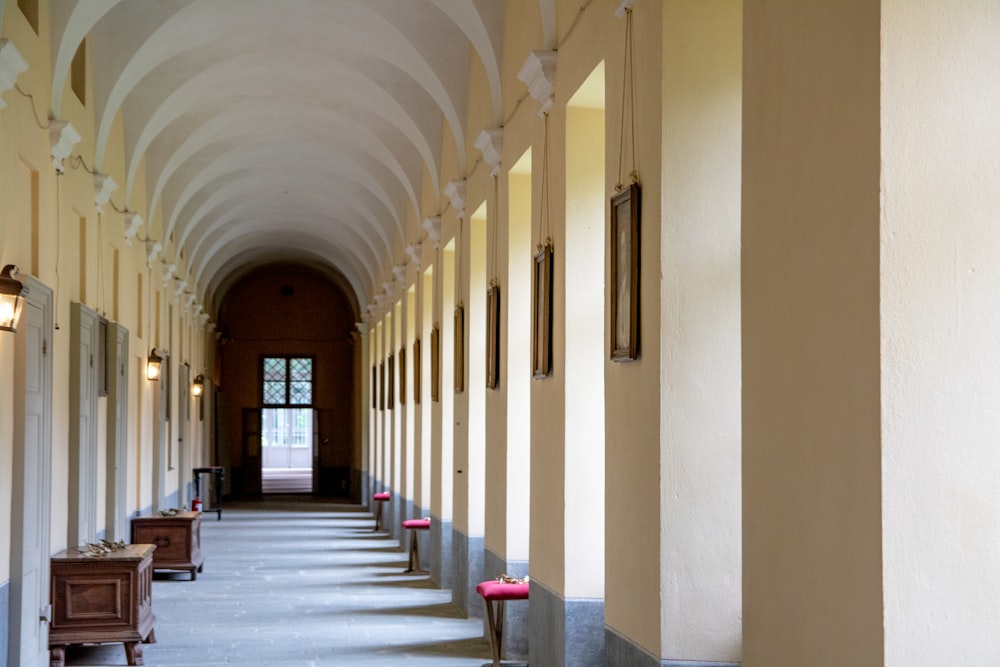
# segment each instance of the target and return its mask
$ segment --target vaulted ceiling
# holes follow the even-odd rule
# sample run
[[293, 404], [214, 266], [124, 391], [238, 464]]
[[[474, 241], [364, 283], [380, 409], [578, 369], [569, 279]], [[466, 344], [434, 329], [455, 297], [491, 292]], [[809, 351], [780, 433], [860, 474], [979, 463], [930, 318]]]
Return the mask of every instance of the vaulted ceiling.
[[[405, 247], [404, 228], [408, 206], [418, 211], [424, 169], [439, 197], [442, 133], [450, 133], [459, 151], [459, 169], [465, 171], [465, 112], [470, 55], [478, 59], [488, 81], [494, 117], [501, 119], [500, 66], [504, 0], [57, 0], [50, 3], [53, 49], [53, 113], [58, 119], [71, 62], [83, 38], [88, 37], [97, 140], [95, 166], [101, 170], [117, 113], [124, 115], [126, 181], [115, 195], [133, 206], [133, 194], [144, 178], [147, 197], [145, 217], [162, 205], [163, 233], [184, 256], [198, 296], [211, 310], [225, 287], [243, 272], [273, 261], [321, 266], [341, 276], [361, 308], [378, 292], [394, 248]], [[551, 0], [540, 0], [543, 23], [551, 14]]]

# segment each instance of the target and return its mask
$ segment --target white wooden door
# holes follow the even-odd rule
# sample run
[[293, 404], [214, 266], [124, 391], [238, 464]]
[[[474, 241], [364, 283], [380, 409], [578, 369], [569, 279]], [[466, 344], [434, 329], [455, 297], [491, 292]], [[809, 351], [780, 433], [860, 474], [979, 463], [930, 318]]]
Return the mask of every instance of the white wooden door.
[[108, 415], [106, 471], [106, 521], [108, 538], [112, 540], [126, 539], [128, 526], [126, 498], [127, 490], [127, 442], [129, 387], [129, 372], [128, 330], [119, 324], [109, 324], [108, 335], [109, 356], [107, 368], [108, 376]]
[[96, 541], [97, 527], [98, 438], [98, 368], [98, 345], [104, 345], [104, 341], [99, 341], [99, 317], [96, 312], [78, 302], [72, 302], [71, 307], [70, 401], [70, 452], [68, 508], [69, 512], [67, 543], [73, 547]]
[[7, 663], [21, 667], [41, 666], [48, 663], [49, 571], [50, 544], [51, 430], [51, 407], [52, 345], [51, 292], [38, 282], [26, 277], [30, 292], [16, 335], [14, 429], [12, 518], [10, 627]]

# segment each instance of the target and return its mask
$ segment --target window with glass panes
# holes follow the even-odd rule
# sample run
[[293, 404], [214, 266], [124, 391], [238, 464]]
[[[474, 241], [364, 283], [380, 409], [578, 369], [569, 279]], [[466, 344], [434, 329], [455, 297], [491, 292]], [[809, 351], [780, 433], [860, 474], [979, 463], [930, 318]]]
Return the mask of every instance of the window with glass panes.
[[263, 381], [263, 392], [262, 403], [266, 406], [299, 405], [312, 405], [313, 361], [312, 357], [264, 357], [262, 373]]

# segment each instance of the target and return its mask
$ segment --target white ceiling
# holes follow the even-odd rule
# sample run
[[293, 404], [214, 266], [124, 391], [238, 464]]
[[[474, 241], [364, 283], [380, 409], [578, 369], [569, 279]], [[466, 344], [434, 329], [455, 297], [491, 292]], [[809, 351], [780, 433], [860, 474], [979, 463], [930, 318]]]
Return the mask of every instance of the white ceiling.
[[[403, 238], [407, 207], [417, 210], [423, 169], [429, 173], [439, 197], [444, 184], [437, 182], [443, 131], [464, 153], [466, 90], [470, 52], [487, 75], [495, 123], [500, 123], [500, 58], [505, 0], [61, 0], [51, 3], [54, 77], [53, 112], [58, 119], [72, 56], [88, 33], [94, 111], [97, 125], [96, 168], [101, 170], [116, 114], [123, 112], [127, 179], [112, 198], [135, 209], [134, 193], [144, 177], [148, 201], [143, 216], [162, 205], [164, 233], [183, 254], [200, 301], [214, 311], [219, 293], [242, 272], [272, 261], [301, 262], [339, 272], [362, 309], [379, 292], [394, 252], [414, 239]], [[551, 22], [552, 0], [538, 0], [544, 26]], [[459, 154], [461, 172], [470, 156]]]

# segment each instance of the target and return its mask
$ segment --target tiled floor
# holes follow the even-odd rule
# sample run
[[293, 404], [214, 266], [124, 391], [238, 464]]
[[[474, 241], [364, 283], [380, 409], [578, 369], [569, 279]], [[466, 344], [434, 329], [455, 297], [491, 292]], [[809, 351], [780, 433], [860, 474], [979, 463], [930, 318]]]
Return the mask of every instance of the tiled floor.
[[[450, 591], [437, 589], [425, 576], [403, 575], [408, 556], [393, 539], [373, 532], [371, 514], [356, 506], [272, 497], [259, 503], [225, 506], [221, 522], [213, 514], [205, 515], [202, 527], [204, 570], [193, 583], [187, 573], [157, 573], [153, 595], [157, 644], [145, 645], [145, 665], [275, 667], [337, 666], [352, 667], [477, 667], [490, 661], [481, 619], [462, 619], [450, 602]], [[71, 647], [67, 654], [67, 665], [126, 665], [122, 645]]]

